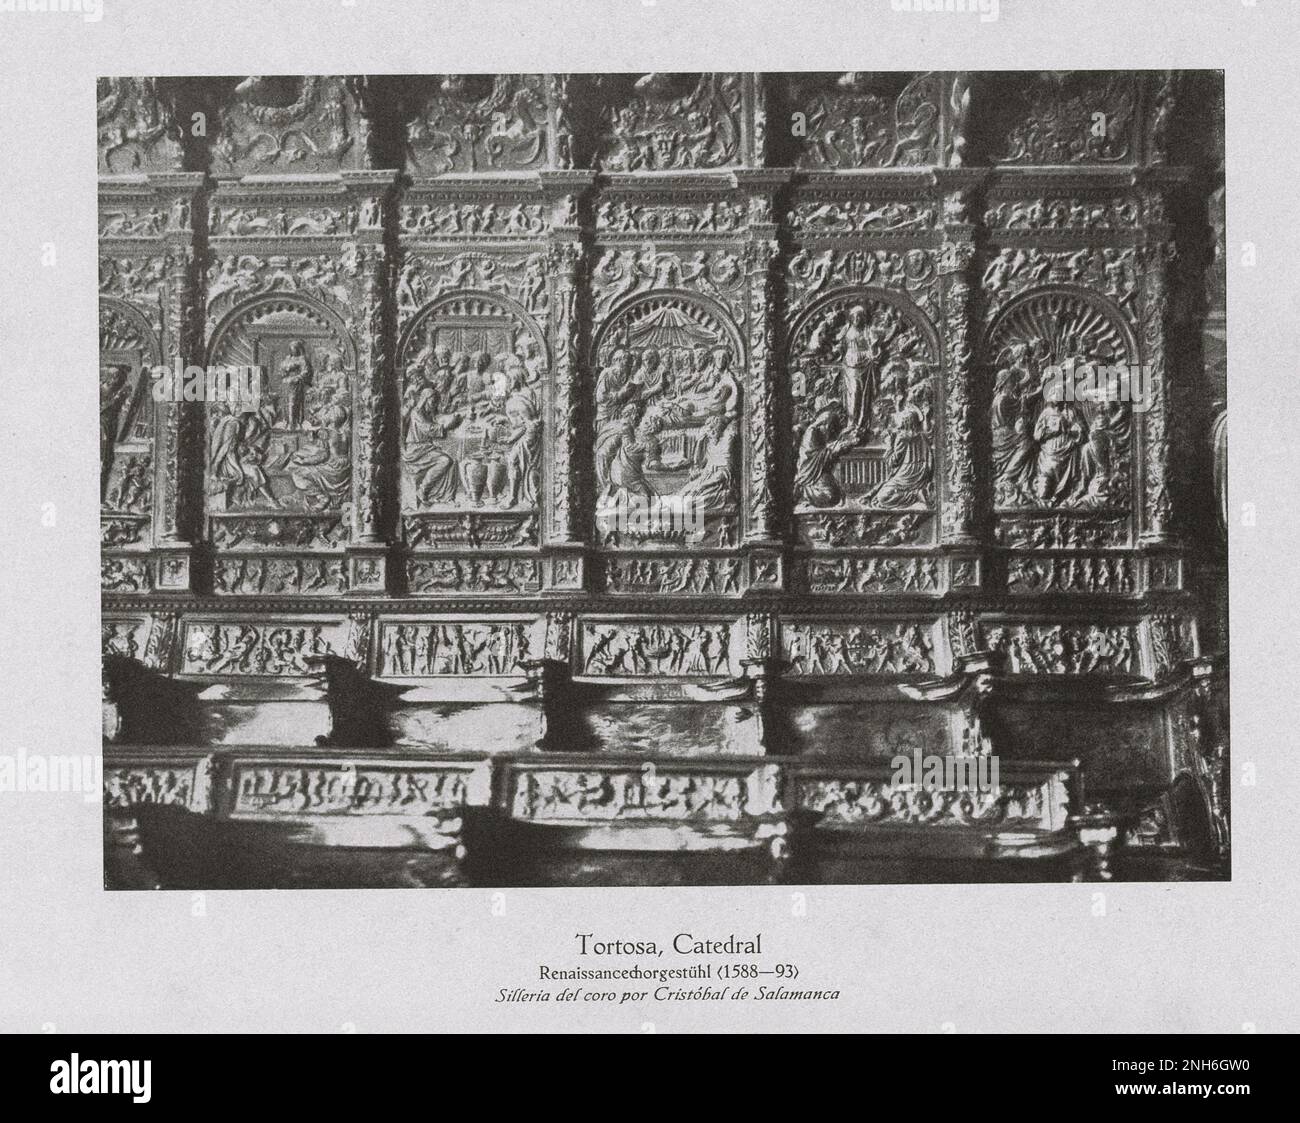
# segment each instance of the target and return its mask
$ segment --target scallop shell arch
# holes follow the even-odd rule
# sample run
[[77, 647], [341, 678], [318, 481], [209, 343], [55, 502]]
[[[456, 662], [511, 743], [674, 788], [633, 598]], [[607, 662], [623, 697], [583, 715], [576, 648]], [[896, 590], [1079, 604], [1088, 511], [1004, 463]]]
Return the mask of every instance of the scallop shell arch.
[[1130, 364], [1140, 361], [1140, 351], [1136, 338], [1121, 310], [1109, 300], [1095, 293], [1071, 286], [1046, 286], [1020, 294], [1000, 312], [987, 333], [984, 353], [989, 364], [996, 364], [1003, 349], [1012, 344], [1041, 341], [1047, 346], [1049, 363], [1061, 363], [1070, 357]]

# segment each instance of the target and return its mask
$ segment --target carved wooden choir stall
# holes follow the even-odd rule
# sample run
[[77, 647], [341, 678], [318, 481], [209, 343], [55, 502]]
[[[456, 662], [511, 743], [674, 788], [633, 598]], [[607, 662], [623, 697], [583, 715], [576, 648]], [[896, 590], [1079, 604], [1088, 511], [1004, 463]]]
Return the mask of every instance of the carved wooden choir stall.
[[[101, 79], [99, 93], [101, 491], [107, 872], [110, 885], [533, 884], [1105, 876], [1223, 877], [1228, 856], [1224, 559], [1210, 421], [1223, 390], [1221, 76], [1197, 72], [853, 73]], [[997, 766], [997, 787], [900, 781], [898, 758]]]

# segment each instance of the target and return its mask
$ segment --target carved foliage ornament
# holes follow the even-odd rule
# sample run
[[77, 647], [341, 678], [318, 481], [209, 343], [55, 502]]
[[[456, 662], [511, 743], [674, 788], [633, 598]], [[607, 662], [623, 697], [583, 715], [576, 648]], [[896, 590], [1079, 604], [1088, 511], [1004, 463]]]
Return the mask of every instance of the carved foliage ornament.
[[181, 148], [177, 129], [169, 107], [159, 97], [156, 78], [105, 77], [97, 81], [97, 105], [99, 174], [127, 174], [148, 171], [174, 171], [181, 167]]
[[315, 173], [363, 166], [364, 158], [361, 125], [357, 103], [345, 79], [337, 77], [275, 77], [251, 76], [240, 81], [220, 111], [220, 133], [211, 147], [214, 172], [257, 173]]
[[[742, 99], [739, 74], [682, 75], [654, 73], [637, 77], [630, 92], [607, 109], [605, 131], [597, 155], [598, 166], [606, 170], [627, 172], [714, 168], [734, 165], [739, 161]], [[624, 78], [604, 77], [596, 81], [608, 97]]]
[[542, 75], [444, 75], [436, 79], [436, 86], [419, 107], [416, 116], [407, 124], [406, 145], [408, 170], [417, 175], [436, 176], [444, 174], [526, 170], [544, 165], [547, 153], [547, 107]]
[[1013, 119], [996, 157], [999, 162], [1013, 164], [1119, 163], [1135, 158], [1132, 137], [1138, 85], [1133, 75], [1061, 71], [1042, 73], [1032, 85], [1018, 85], [1008, 96]]
[[800, 168], [845, 169], [923, 165], [939, 163], [941, 106], [945, 95], [942, 76], [933, 73], [918, 75], [898, 91], [898, 75], [851, 72], [835, 76], [806, 76], [793, 80], [793, 97], [800, 148], [796, 163]]

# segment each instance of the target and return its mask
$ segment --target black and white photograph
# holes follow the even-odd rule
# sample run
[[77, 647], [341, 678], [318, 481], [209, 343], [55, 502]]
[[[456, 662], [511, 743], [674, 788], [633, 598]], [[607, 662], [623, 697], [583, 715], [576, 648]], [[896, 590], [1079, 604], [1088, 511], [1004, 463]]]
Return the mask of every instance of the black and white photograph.
[[97, 85], [107, 885], [219, 888], [1224, 878], [1230, 870], [1223, 444], [1225, 435], [1223, 73], [1159, 70], [102, 77]]
[[800, 6], [759, 0], [210, 0], [0, 1], [0, 607], [7, 685], [0, 704], [0, 1032], [51, 1035], [10, 1067], [36, 1093], [181, 1104], [201, 1075], [160, 1034], [697, 1033], [1090, 1034], [1078, 1063], [1079, 1103], [1251, 1095], [1280, 1071], [1251, 1035], [1297, 1031], [1295, 823], [1288, 744], [1297, 725], [1294, 419], [1300, 412], [1294, 126], [1300, 102], [1286, 51], [1300, 33], [1300, 10], [1272, 0], [813, 0]]

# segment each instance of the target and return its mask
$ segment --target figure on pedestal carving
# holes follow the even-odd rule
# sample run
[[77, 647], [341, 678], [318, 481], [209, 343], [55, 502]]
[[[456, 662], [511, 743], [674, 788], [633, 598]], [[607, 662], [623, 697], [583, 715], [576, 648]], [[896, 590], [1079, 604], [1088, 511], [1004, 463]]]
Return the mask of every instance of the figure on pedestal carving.
[[933, 347], [904, 310], [863, 293], [845, 293], [820, 306], [794, 330], [791, 346], [796, 448], [795, 504], [819, 508], [844, 506], [887, 509], [925, 507], [933, 501]]
[[302, 341], [296, 340], [290, 343], [287, 358], [280, 363], [281, 416], [285, 424], [292, 429], [303, 425], [307, 392], [312, 379], [312, 368]]

